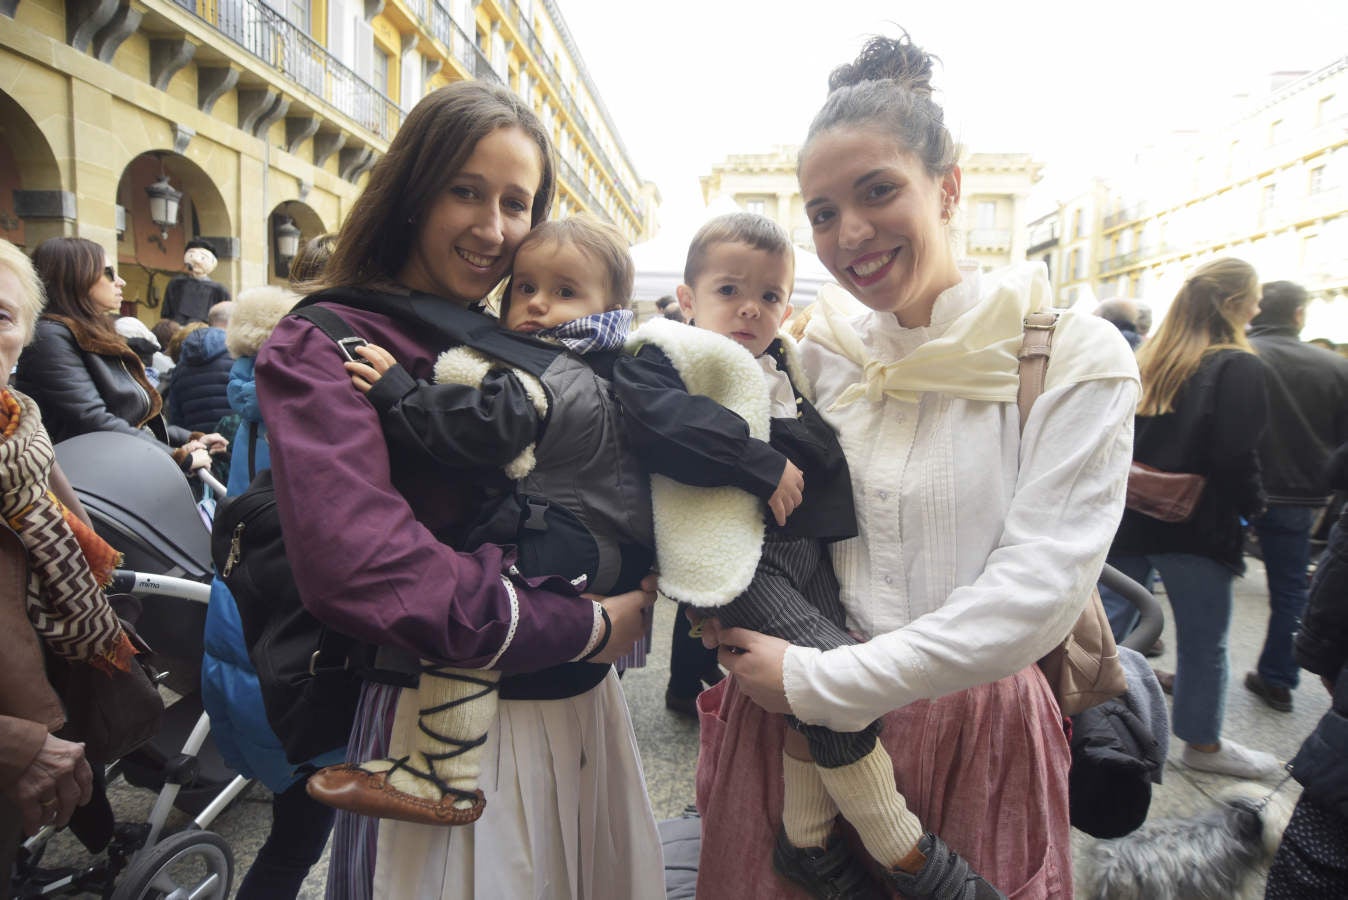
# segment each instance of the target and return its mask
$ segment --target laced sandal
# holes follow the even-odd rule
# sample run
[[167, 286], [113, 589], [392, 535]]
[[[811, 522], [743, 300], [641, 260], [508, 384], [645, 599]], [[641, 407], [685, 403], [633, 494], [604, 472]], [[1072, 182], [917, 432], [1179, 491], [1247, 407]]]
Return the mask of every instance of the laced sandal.
[[[470, 824], [480, 818], [485, 808], [485, 797], [480, 789], [466, 790], [452, 786], [436, 771], [446, 763], [482, 746], [488, 738], [486, 732], [468, 740], [441, 733], [428, 724], [428, 719], [467, 703], [488, 697], [496, 691], [496, 680], [467, 674], [465, 670], [428, 665], [422, 668], [422, 676], [478, 685], [480, 690], [455, 699], [418, 710], [418, 731], [436, 745], [450, 748], [441, 753], [422, 748], [402, 758], [372, 761], [361, 764], [342, 764], [326, 767], [313, 774], [305, 786], [308, 794], [319, 802], [335, 808], [364, 815], [430, 825], [455, 826]], [[437, 800], [396, 788], [390, 778], [400, 771], [431, 786], [439, 795]], [[421, 757], [425, 769], [411, 765], [412, 755]]]

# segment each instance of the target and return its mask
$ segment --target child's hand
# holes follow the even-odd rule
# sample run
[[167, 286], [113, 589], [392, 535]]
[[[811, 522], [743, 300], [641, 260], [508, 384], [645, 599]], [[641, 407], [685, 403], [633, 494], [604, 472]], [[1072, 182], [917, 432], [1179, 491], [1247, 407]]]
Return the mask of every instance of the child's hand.
[[779, 527], [785, 525], [788, 517], [802, 502], [804, 482], [803, 473], [788, 459], [777, 488], [769, 499], [768, 504]]
[[385, 350], [377, 345], [367, 343], [356, 348], [354, 352], [367, 362], [346, 361], [343, 365], [351, 375], [354, 386], [363, 393], [367, 393], [389, 368], [396, 364], [396, 360]]

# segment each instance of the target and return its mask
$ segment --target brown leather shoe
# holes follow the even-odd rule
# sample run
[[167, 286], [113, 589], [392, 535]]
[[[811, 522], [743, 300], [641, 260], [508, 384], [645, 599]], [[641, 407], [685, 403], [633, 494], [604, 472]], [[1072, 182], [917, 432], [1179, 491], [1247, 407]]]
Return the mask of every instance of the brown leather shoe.
[[1175, 677], [1174, 673], [1156, 669], [1152, 669], [1164, 693], [1169, 695], [1173, 694], [1173, 690]]
[[1270, 683], [1264, 679], [1255, 671], [1248, 671], [1244, 683], [1245, 688], [1265, 702], [1272, 709], [1282, 712], [1292, 712], [1294, 707], [1291, 691], [1287, 687]]
[[451, 826], [470, 824], [480, 818], [485, 807], [485, 799], [481, 789], [472, 792], [477, 799], [471, 807], [460, 809], [453, 806], [458, 797], [448, 792], [438, 801], [432, 801], [400, 791], [388, 783], [387, 773], [373, 773], [351, 764], [340, 764], [323, 768], [313, 774], [306, 784], [307, 793], [317, 801], [335, 808], [373, 817], [392, 819], [426, 825]]

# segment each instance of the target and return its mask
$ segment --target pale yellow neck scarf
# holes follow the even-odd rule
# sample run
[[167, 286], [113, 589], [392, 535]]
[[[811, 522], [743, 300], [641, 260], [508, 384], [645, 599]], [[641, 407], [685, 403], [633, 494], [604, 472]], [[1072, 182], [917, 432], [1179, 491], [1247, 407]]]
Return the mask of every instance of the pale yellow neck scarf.
[[957, 317], [943, 334], [921, 345], [902, 359], [887, 363], [872, 358], [848, 319], [852, 315], [830, 291], [820, 290], [817, 310], [807, 328], [807, 337], [862, 368], [863, 380], [844, 389], [833, 408], [843, 407], [863, 398], [875, 404], [888, 397], [914, 403], [923, 392], [938, 392], [965, 399], [996, 402], [1015, 402], [1019, 380], [1018, 353], [1023, 337], [1023, 322], [1027, 313], [1051, 307], [1051, 290], [1043, 265], [1020, 265], [982, 278], [983, 294], [972, 308]]

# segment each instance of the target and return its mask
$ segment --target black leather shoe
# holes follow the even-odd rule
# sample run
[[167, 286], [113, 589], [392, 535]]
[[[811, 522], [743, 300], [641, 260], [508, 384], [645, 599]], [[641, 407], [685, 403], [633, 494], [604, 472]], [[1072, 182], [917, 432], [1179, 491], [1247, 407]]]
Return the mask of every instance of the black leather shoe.
[[948, 848], [940, 838], [929, 832], [920, 837], [917, 849], [927, 857], [921, 870], [915, 874], [896, 869], [888, 870], [885, 876], [891, 887], [910, 900], [1007, 900], [1006, 895], [972, 870], [967, 861]]
[[781, 876], [799, 885], [819, 900], [883, 900], [884, 896], [871, 881], [864, 867], [849, 851], [843, 838], [835, 832], [831, 834], [825, 848], [799, 848], [789, 843], [783, 828], [778, 834], [772, 857], [773, 868]]
[[685, 697], [674, 694], [667, 688], [665, 695], [665, 707], [669, 710], [683, 716], [696, 720], [698, 716], [696, 704], [696, 696], [690, 697]]

